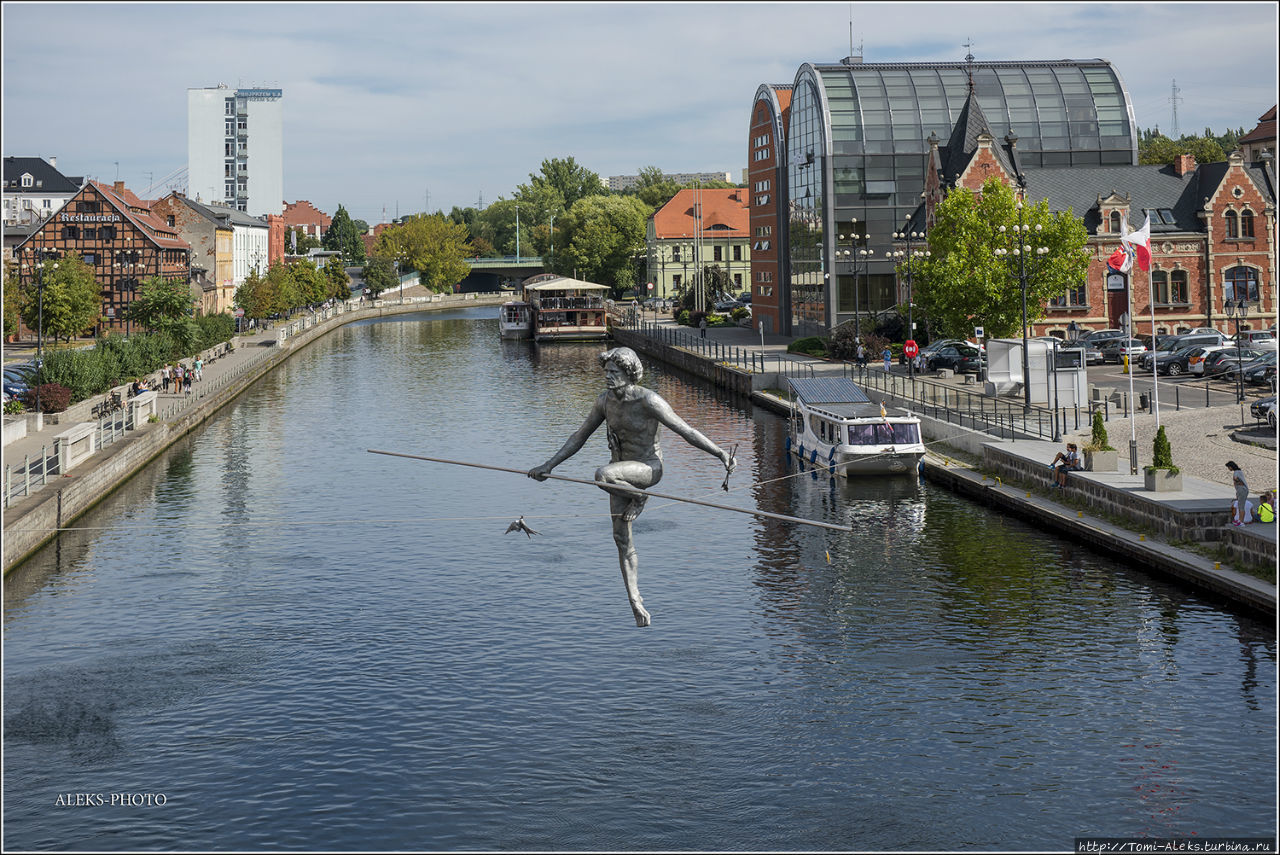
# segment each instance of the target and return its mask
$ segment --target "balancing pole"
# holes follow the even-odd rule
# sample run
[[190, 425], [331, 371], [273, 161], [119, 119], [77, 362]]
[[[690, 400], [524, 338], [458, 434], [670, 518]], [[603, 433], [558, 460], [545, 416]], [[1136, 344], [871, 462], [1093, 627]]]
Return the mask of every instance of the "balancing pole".
[[[852, 527], [780, 514], [655, 492], [620, 484], [605, 485], [596, 481], [553, 474], [549, 473], [546, 478], [566, 482], [593, 486], [610, 491], [620, 491], [647, 497], [677, 501], [789, 522], [847, 532], [852, 531]], [[379, 454], [444, 464], [464, 466], [523, 475], [527, 475], [527, 470], [523, 470], [484, 464], [416, 455], [368, 449], [369, 453]]]

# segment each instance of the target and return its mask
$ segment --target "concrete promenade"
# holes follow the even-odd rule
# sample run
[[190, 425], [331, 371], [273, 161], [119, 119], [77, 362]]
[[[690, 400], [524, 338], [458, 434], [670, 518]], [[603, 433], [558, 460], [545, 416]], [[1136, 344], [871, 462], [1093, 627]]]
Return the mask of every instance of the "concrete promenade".
[[[1141, 567], [1157, 569], [1265, 612], [1275, 614], [1276, 586], [1232, 569], [1232, 563], [1275, 568], [1277, 527], [1254, 524], [1236, 528], [1229, 525], [1228, 514], [1234, 495], [1225, 461], [1234, 459], [1248, 475], [1253, 498], [1277, 484], [1276, 433], [1241, 417], [1239, 405], [1176, 410], [1166, 406], [1159, 415], [1182, 473], [1182, 491], [1147, 492], [1141, 467], [1150, 463], [1156, 426], [1154, 414], [1113, 415], [1106, 425], [1111, 445], [1119, 450], [1117, 472], [1072, 472], [1066, 491], [1054, 490], [1048, 464], [1070, 438], [1086, 444], [1091, 434], [1082, 416], [1082, 430], [1063, 434], [1063, 444], [1031, 439], [1006, 440], [982, 436], [983, 461], [978, 464], [958, 460], [943, 441], [926, 441], [933, 453], [926, 459], [926, 476], [1001, 508], [1123, 557]], [[791, 337], [764, 335], [740, 326], [707, 328], [706, 339], [744, 351], [762, 354], [767, 371], [779, 360], [789, 360], [818, 375], [845, 375], [845, 365], [785, 352]], [[648, 315], [644, 321], [697, 338], [700, 331], [676, 325], [670, 317]], [[1131, 426], [1136, 434], [1139, 472], [1130, 476], [1128, 452]], [[788, 404], [772, 396], [755, 393], [752, 399], [782, 413]], [[1212, 558], [1180, 546], [1193, 540], [1220, 552]], [[964, 387], [962, 377], [941, 380], [928, 374], [929, 380]], [[869, 363], [869, 372], [883, 372], [882, 362]], [[905, 367], [893, 364], [890, 372], [905, 375]], [[1004, 478], [982, 473], [993, 468], [1005, 474]]]
[[[310, 342], [347, 323], [395, 314], [500, 304], [506, 297], [471, 294], [409, 297], [345, 305], [343, 311], [302, 315], [235, 338], [232, 350], [204, 364], [202, 380], [193, 384], [191, 393], [161, 392], [157, 399], [157, 422], [142, 422], [62, 475], [54, 474], [41, 484], [39, 461], [53, 455], [54, 437], [75, 425], [91, 422], [90, 409], [104, 394], [72, 406], [53, 423], [46, 420], [41, 428], [3, 446], [4, 493], [6, 502], [3, 512], [5, 574], [149, 462], [251, 386], [256, 380]], [[29, 481], [24, 470], [29, 468], [35, 474]], [[158, 372], [148, 376], [156, 382]]]

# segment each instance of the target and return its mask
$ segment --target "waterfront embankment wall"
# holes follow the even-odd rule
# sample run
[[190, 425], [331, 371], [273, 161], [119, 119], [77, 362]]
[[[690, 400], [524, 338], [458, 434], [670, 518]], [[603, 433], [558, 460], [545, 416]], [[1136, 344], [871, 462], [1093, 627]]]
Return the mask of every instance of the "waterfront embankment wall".
[[[4, 519], [3, 562], [5, 575], [51, 540], [58, 532], [103, 500], [174, 443], [189, 434], [285, 360], [328, 333], [350, 323], [401, 314], [500, 304], [506, 297], [467, 294], [401, 303], [388, 301], [348, 310], [280, 338], [271, 346], [267, 358], [256, 361], [242, 375], [170, 419], [140, 424], [127, 439], [120, 440], [100, 451], [57, 480], [6, 510]], [[64, 412], [60, 420], [64, 424], [71, 423]], [[244, 357], [252, 349], [238, 348]], [[288, 331], [291, 324], [280, 325]]]
[[[1156, 501], [1140, 492], [1077, 476], [1072, 479], [1073, 501], [1084, 509], [1069, 507], [1033, 492], [1051, 490], [1052, 472], [1044, 463], [1052, 457], [1052, 444], [1032, 440], [1002, 441], [982, 431], [920, 414], [921, 435], [933, 454], [924, 461], [923, 475], [937, 483], [1151, 571], [1172, 576], [1269, 616], [1276, 614], [1276, 586], [1194, 553], [1147, 537], [1146, 532], [1172, 540], [1222, 544], [1227, 560], [1252, 567], [1272, 567], [1276, 562], [1275, 543], [1253, 531], [1229, 526], [1225, 503], [1217, 500]], [[751, 402], [785, 417], [791, 413], [790, 402], [766, 390], [785, 387], [785, 380], [773, 375], [753, 375], [682, 348], [651, 341], [648, 337], [628, 330], [616, 330], [615, 339], [631, 348], [738, 394], [750, 396]], [[889, 394], [877, 395], [888, 407], [910, 409], [912, 403]], [[949, 460], [947, 454], [960, 451], [981, 468]], [[1107, 517], [1126, 521], [1124, 526], [1107, 522]]]

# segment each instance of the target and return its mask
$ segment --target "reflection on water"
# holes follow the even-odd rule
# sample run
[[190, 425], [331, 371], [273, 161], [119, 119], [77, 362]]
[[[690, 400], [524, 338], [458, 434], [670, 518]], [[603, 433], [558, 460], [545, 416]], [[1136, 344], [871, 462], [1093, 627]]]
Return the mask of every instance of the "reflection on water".
[[[655, 625], [634, 628], [608, 532], [606, 496], [593, 488], [367, 454], [368, 447], [526, 468], [549, 457], [581, 422], [602, 385], [596, 345], [500, 342], [491, 309], [351, 325], [301, 352], [5, 580], [5, 847], [29, 849], [990, 849], [1067, 849], [1076, 835], [1270, 835], [1275, 825], [1276, 646], [1271, 627], [911, 478], [837, 481], [787, 467], [782, 420], [723, 400], [711, 389], [648, 364], [645, 381], [718, 444], [741, 444], [728, 495], [718, 462], [667, 434], [663, 491], [853, 525], [849, 534], [652, 499], [635, 526], [642, 589]], [[60, 793], [165, 793], [164, 807], [58, 807]], [[557, 471], [586, 478], [609, 455], [602, 434]], [[542, 534], [532, 539], [503, 532], [521, 514]]]

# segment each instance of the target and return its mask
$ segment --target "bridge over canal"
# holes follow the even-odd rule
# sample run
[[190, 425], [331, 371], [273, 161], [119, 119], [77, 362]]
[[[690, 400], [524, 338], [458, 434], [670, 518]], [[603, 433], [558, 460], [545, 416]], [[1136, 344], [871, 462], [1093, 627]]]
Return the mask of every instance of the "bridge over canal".
[[518, 289], [519, 283], [523, 280], [546, 271], [541, 257], [513, 256], [467, 259], [467, 263], [471, 266], [471, 272], [461, 281], [459, 291], [464, 292], [488, 292], [509, 289]]

